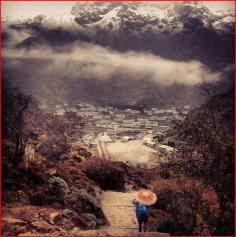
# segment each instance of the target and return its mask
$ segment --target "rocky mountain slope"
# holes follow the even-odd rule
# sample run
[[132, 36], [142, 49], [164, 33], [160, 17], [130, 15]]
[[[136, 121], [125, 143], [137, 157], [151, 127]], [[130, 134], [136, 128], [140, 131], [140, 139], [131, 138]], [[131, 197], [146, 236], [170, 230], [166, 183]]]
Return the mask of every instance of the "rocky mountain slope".
[[[71, 15], [67, 13], [64, 18], [59, 18], [43, 15], [33, 16], [32, 18], [12, 20], [4, 19], [5, 24], [10, 25], [11, 30], [20, 32], [26, 30], [29, 35], [19, 42], [17, 42], [17, 47], [29, 47], [43, 43], [48, 43], [52, 45], [55, 43], [64, 44], [78, 40], [87, 41], [91, 41], [120, 50], [147, 50], [165, 57], [188, 59], [199, 58], [205, 62], [209, 56], [214, 62], [218, 56], [226, 62], [232, 61], [233, 47], [234, 10], [212, 12], [205, 6], [199, 3], [172, 3], [168, 6], [162, 9], [158, 5], [145, 3], [95, 2], [82, 2], [75, 4], [71, 11]], [[12, 36], [4, 32], [5, 39]]]

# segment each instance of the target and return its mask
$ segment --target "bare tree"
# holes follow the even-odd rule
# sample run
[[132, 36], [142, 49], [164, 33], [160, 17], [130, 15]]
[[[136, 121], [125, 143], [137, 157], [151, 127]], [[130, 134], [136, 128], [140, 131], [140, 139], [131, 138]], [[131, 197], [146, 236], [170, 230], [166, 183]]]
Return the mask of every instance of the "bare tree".
[[18, 165], [25, 153], [25, 149], [30, 135], [30, 131], [26, 128], [25, 119], [25, 115], [29, 108], [29, 106], [32, 101], [32, 96], [30, 95], [27, 96], [21, 92], [20, 92], [18, 88], [11, 87], [10, 82], [4, 82], [3, 85], [3, 125], [4, 137], [8, 137], [14, 141], [15, 143], [14, 158], [14, 162], [15, 166], [19, 166]]
[[25, 153], [25, 149], [29, 138], [29, 134], [25, 134], [24, 129], [24, 113], [28, 108], [29, 104], [31, 100], [31, 95], [29, 95], [29, 96], [21, 98], [19, 96], [19, 108], [17, 108], [17, 110], [13, 112], [9, 122], [9, 127], [13, 132], [15, 136], [15, 143], [14, 162], [17, 167], [18, 165]]
[[[214, 89], [208, 86], [204, 86], [203, 89], [204, 94], [208, 96], [208, 100], [206, 104], [199, 107], [193, 110], [181, 121], [177, 121], [174, 126], [175, 134], [179, 141], [178, 148], [178, 153], [175, 158], [168, 165], [168, 167], [177, 173], [182, 174], [200, 181], [210, 188], [213, 188], [218, 198], [218, 202], [220, 210], [219, 213], [218, 218], [215, 223], [215, 229], [213, 234], [220, 234], [233, 233], [233, 203], [234, 197], [233, 193], [234, 187], [234, 152], [233, 131], [229, 132], [226, 128], [228, 125], [224, 123], [224, 118], [229, 116], [233, 117], [233, 115], [228, 113], [224, 114], [225, 107], [231, 104], [227, 102], [224, 106], [218, 109], [219, 99], [214, 93]], [[225, 94], [226, 98], [229, 95]]]

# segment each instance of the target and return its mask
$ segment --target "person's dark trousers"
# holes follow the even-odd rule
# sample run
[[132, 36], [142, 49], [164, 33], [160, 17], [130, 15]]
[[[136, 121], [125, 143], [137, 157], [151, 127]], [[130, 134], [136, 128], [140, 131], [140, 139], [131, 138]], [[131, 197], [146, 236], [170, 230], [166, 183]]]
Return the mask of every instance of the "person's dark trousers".
[[143, 232], [141, 231], [146, 232], [147, 230], [147, 222], [140, 221], [138, 222], [139, 226], [139, 232]]
[[139, 232], [142, 232], [142, 222], [138, 222], [139, 228]]
[[[142, 215], [137, 215], [138, 222], [139, 228], [139, 232], [143, 232], [141, 231], [146, 232], [147, 230], [147, 225], [148, 219], [148, 215], [144, 215], [140, 214]], [[143, 228], [142, 226], [143, 223]]]
[[147, 232], [147, 222], [143, 222], [143, 231], [146, 232]]

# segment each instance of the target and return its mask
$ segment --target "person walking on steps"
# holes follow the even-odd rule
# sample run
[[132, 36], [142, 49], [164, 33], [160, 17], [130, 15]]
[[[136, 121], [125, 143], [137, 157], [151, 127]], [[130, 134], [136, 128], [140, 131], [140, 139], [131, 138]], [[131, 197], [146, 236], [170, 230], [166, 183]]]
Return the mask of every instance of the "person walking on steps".
[[139, 231], [140, 232], [146, 232], [147, 230], [147, 224], [149, 216], [149, 212], [150, 206], [141, 204], [142, 203], [137, 202], [135, 203], [136, 209], [136, 216], [138, 221]]
[[138, 222], [139, 232], [147, 232], [147, 224], [149, 216], [150, 210], [150, 205], [151, 205], [155, 203], [157, 199], [156, 195], [152, 192], [148, 190], [141, 190], [135, 194], [135, 201], [136, 215]]

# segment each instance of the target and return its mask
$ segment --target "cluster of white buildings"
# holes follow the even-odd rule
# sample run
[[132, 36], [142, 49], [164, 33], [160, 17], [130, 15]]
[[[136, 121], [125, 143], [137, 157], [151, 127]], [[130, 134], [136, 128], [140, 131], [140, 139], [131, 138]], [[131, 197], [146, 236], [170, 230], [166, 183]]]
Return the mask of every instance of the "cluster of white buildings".
[[[137, 132], [137, 138], [143, 138], [141, 134], [152, 133], [158, 133], [164, 134], [170, 127], [171, 120], [178, 117], [178, 109], [174, 107], [168, 108], [156, 108], [144, 109], [141, 111], [133, 109], [119, 109], [109, 106], [104, 107], [82, 102], [78, 104], [74, 105], [70, 105], [66, 103], [50, 105], [50, 108], [44, 104], [41, 108], [45, 111], [52, 114], [61, 116], [62, 115], [69, 111], [75, 113], [76, 116], [87, 125], [84, 130], [84, 134], [82, 134], [80, 138], [82, 142], [92, 147], [96, 147], [95, 140], [96, 136], [102, 131], [106, 131], [110, 136], [115, 136], [121, 132], [124, 133], [127, 131], [127, 135], [131, 136], [128, 132]], [[185, 106], [181, 108], [181, 112], [185, 113], [190, 110], [190, 106]], [[77, 131], [82, 130], [79, 127]]]

